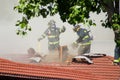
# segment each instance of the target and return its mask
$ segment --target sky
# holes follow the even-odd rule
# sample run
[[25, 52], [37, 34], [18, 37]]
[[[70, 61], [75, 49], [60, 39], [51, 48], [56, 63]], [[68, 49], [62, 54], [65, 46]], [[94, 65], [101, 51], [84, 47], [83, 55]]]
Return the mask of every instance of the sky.
[[[46, 38], [39, 43], [39, 51], [38, 48], [38, 42], [37, 40], [47, 28], [49, 26], [47, 25], [49, 20], [54, 19], [56, 22], [57, 27], [62, 27], [64, 25], [66, 28], [66, 32], [61, 34], [60, 37], [60, 44], [61, 46], [64, 45], [70, 46], [77, 38], [76, 32], [75, 34], [72, 29], [73, 27], [73, 26], [67, 23], [63, 23], [60, 19], [59, 15], [58, 14], [52, 17], [48, 16], [47, 18], [43, 19], [42, 17], [34, 18], [31, 21], [30, 19], [30, 24], [32, 27], [32, 31], [27, 33], [29, 34], [25, 36], [22, 36], [16, 35], [16, 28], [15, 24], [18, 19], [21, 19], [22, 15], [16, 12], [18, 11], [13, 10], [13, 7], [18, 4], [17, 1], [18, 0], [0, 0], [0, 33], [1, 31], [0, 38], [0, 54], [8, 54], [12, 53], [21, 54], [26, 54], [28, 49], [32, 47], [33, 48], [37, 51], [44, 52], [42, 53], [46, 53], [48, 52], [47, 48], [48, 48], [47, 42], [47, 38]], [[100, 21], [101, 19], [105, 19], [105, 15], [106, 14], [102, 13], [99, 15], [95, 15], [97, 14], [93, 13], [90, 15], [92, 19], [94, 19], [97, 24], [96, 27], [90, 27], [92, 33], [94, 37], [94, 40], [92, 41], [91, 52], [94, 53], [105, 53], [109, 55], [114, 55], [114, 45], [115, 47], [114, 39], [114, 35], [112, 30], [108, 28], [105, 28], [101, 26]]]

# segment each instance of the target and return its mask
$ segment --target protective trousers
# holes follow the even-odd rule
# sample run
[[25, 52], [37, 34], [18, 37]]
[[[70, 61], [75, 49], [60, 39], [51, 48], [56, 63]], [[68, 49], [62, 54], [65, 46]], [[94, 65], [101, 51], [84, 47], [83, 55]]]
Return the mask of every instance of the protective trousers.
[[120, 62], [120, 47], [118, 45], [117, 47], [116, 45], [115, 49], [114, 53], [115, 51], [114, 58], [114, 62]]
[[60, 44], [48, 44], [48, 48], [50, 52], [51, 51], [58, 50], [60, 46], [58, 45]]
[[59, 54], [58, 50], [53, 50], [55, 51], [49, 51], [49, 52], [46, 56], [44, 60], [41, 62], [48, 62], [46, 63], [51, 62], [49, 63], [54, 62], [59, 62], [60, 61], [59, 58]]
[[85, 53], [89, 53], [90, 52], [91, 44], [87, 44], [89, 45], [80, 45], [80, 47], [78, 49], [78, 56], [83, 55]]

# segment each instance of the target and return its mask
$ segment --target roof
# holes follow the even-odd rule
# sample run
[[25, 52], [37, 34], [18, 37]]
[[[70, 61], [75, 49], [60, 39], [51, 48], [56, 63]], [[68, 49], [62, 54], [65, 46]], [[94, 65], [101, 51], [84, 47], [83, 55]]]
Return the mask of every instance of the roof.
[[[68, 79], [77, 80], [119, 80], [120, 78], [120, 66], [114, 66], [112, 63], [113, 57], [109, 56], [106, 56], [98, 58], [93, 58], [93, 60], [94, 64], [90, 64], [76, 63], [72, 63], [69, 65], [57, 63], [49, 63], [33, 64], [29, 63], [29, 61], [27, 59], [27, 55], [22, 54], [20, 55], [16, 55], [14, 58], [11, 54], [12, 59], [17, 60], [15, 61], [9, 60], [2, 57], [1, 59], [0, 57], [0, 76], [4, 77], [8, 76], [6, 77], [18, 78], [22, 78], [36, 80], [47, 79], [56, 80], [70, 80]], [[20, 79], [22, 80], [24, 79]], [[24, 63], [21, 63], [22, 62]]]

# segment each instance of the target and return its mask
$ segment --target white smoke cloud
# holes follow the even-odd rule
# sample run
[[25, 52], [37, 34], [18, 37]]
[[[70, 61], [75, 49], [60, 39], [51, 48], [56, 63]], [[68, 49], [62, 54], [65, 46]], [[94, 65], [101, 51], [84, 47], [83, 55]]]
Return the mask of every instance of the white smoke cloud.
[[[1, 34], [0, 35], [1, 39], [0, 46], [0, 52], [1, 54], [8, 53], [27, 53], [27, 49], [31, 47], [32, 47], [37, 50], [38, 45], [37, 40], [40, 36], [45, 30], [48, 26], [48, 22], [50, 19], [54, 19], [56, 21], [56, 25], [59, 27], [62, 27], [63, 25], [67, 28], [66, 32], [61, 34], [60, 37], [61, 45], [68, 45], [68, 46], [77, 39], [77, 35], [72, 31], [73, 26], [67, 23], [64, 23], [60, 20], [59, 15], [55, 15], [54, 17], [47, 16], [49, 17], [46, 19], [41, 18], [43, 17], [35, 18], [29, 22], [32, 27], [32, 31], [28, 33], [28, 35], [24, 37], [21, 37], [17, 35], [16, 36], [15, 27], [16, 20], [21, 18], [20, 14], [19, 14], [13, 10], [13, 7], [17, 4], [17, 0], [0, 0], [0, 29]], [[94, 39], [91, 50], [93, 52], [110, 53], [107, 55], [113, 55], [114, 53], [114, 45], [115, 45], [113, 40], [114, 36], [114, 35], [111, 29], [106, 29], [99, 24], [99, 19], [103, 19], [105, 18], [104, 14], [98, 15], [94, 14], [90, 15], [95, 19], [97, 23], [97, 27], [91, 27], [91, 30], [93, 34], [94, 38]], [[47, 47], [47, 38], [46, 38], [40, 42], [40, 48], [41, 52], [46, 53], [48, 52]]]

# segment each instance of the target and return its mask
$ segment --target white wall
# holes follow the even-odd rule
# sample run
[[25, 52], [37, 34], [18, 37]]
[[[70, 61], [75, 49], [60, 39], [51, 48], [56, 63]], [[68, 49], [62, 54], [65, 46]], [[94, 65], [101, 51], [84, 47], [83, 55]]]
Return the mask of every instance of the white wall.
[[[72, 26], [67, 23], [62, 23], [62, 21], [60, 20], [58, 15], [56, 15], [53, 17], [49, 17], [46, 19], [41, 18], [43, 17], [35, 18], [29, 22], [32, 27], [32, 31], [28, 33], [28, 35], [23, 37], [16, 35], [16, 29], [15, 24], [17, 20], [21, 18], [20, 14], [13, 10], [13, 6], [17, 4], [17, 1], [15, 0], [0, 0], [0, 33], [1, 31], [0, 38], [0, 54], [11, 53], [27, 53], [27, 49], [31, 47], [32, 47], [37, 50], [38, 43], [37, 40], [39, 37], [44, 31], [48, 26], [47, 25], [47, 24], [50, 19], [54, 19], [56, 21], [56, 25], [59, 27], [63, 27], [61, 26], [65, 25], [67, 29], [65, 33], [62, 33], [60, 37], [61, 37], [61, 45], [70, 45], [77, 37], [77, 36], [72, 30], [73, 26]], [[91, 14], [91, 16], [97, 23], [97, 27], [91, 27], [91, 30], [94, 36], [94, 40], [92, 44], [91, 52], [95, 52], [106, 53], [113, 56], [114, 52], [114, 40], [113, 42], [114, 36], [113, 31], [107, 28], [106, 29], [100, 25], [99, 20], [105, 18], [104, 14], [97, 15], [95, 14]], [[46, 38], [40, 42], [40, 48], [41, 52], [46, 53], [47, 53], [47, 38]]]

